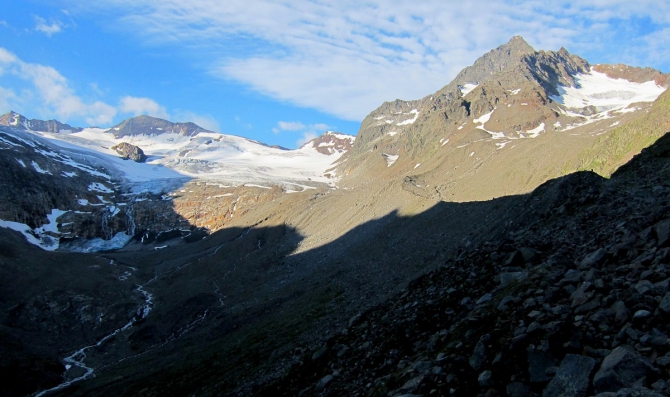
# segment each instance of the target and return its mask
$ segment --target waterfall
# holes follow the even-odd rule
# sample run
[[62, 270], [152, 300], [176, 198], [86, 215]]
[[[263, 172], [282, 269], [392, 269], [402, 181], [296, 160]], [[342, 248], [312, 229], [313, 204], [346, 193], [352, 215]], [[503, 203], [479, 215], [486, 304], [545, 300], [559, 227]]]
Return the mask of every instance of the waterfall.
[[101, 224], [102, 234], [103, 239], [110, 240], [114, 236], [114, 232], [108, 224], [108, 219], [112, 218], [115, 214], [116, 207], [112, 207], [110, 208], [105, 208], [102, 212], [102, 220]]
[[134, 236], [136, 231], [135, 215], [134, 206], [131, 201], [127, 207], [125, 214], [127, 219], [127, 225], [128, 225], [127, 229], [126, 234], [130, 236]]

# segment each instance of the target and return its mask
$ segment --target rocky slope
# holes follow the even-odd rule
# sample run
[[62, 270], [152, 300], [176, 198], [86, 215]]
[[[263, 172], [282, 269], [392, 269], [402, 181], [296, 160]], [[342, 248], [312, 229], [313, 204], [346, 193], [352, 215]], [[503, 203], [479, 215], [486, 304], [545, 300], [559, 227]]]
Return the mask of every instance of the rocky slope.
[[[351, 176], [347, 182], [353, 187], [359, 182], [408, 174], [408, 188], [416, 191], [416, 185], [431, 186], [429, 190], [420, 194], [442, 200], [464, 201], [488, 199], [508, 194], [525, 193], [547, 180], [577, 169], [583, 152], [601, 147], [599, 136], [645, 115], [650, 105], [668, 86], [667, 75], [650, 69], [634, 68], [621, 65], [590, 65], [586, 60], [571, 54], [563, 48], [558, 51], [536, 51], [520, 37], [515, 37], [509, 42], [486, 54], [460, 73], [451, 83], [434, 93], [419, 100], [387, 102], [371, 113], [363, 122], [354, 149], [342, 159], [340, 173]], [[610, 162], [606, 168], [611, 172], [631, 157]], [[635, 141], [630, 152], [639, 152], [645, 145]]]
[[296, 355], [295, 363], [276, 384], [264, 385], [258, 395], [339, 395], [396, 396], [400, 395], [603, 396], [661, 396], [670, 394], [670, 326], [670, 268], [668, 264], [670, 220], [667, 179], [670, 171], [670, 136], [665, 136], [607, 180], [586, 171], [550, 181], [516, 203], [525, 208], [503, 234], [465, 251], [409, 284], [406, 290], [382, 304], [354, 316], [326, 341]]

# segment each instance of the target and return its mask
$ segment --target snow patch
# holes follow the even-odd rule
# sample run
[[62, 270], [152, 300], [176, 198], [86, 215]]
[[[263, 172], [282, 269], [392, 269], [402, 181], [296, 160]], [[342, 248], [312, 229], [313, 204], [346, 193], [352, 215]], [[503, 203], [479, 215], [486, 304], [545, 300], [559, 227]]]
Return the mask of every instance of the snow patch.
[[246, 187], [254, 187], [266, 189], [272, 189], [272, 187], [265, 186], [259, 185], [248, 183], [243, 185]]
[[35, 161], [31, 161], [31, 163], [33, 167], [38, 173], [52, 175], [52, 174], [50, 171], [42, 169]]
[[479, 84], [466, 83], [461, 86], [459, 86], [459, 88], [462, 94], [462, 96], [465, 96], [466, 95], [476, 88]]
[[389, 167], [393, 165], [397, 160], [399, 157], [399, 155], [394, 155], [383, 153], [382, 154], [383, 158], [384, 157], [387, 162], [387, 167]]
[[495, 108], [488, 113], [483, 115], [478, 118], [473, 120], [474, 123], [483, 124], [484, 124], [489, 121], [491, 116], [495, 110]]
[[479, 118], [473, 120], [474, 123], [481, 124], [476, 127], [476, 128], [480, 129], [490, 134], [493, 140], [494, 139], [506, 139], [504, 132], [496, 132], [490, 131], [485, 128], [485, 123], [489, 121], [491, 116], [495, 110], [495, 107], [492, 111], [479, 117]]
[[106, 186], [100, 183], [94, 182], [88, 186], [88, 190], [91, 191], [95, 191], [103, 193], [113, 193], [113, 190], [110, 189]]
[[395, 124], [399, 126], [413, 124], [417, 119], [420, 112], [416, 109], [412, 109], [408, 114], [414, 114], [414, 117], [411, 119], [406, 120]]
[[603, 112], [618, 109], [623, 109], [636, 102], [652, 102], [666, 90], [652, 81], [637, 83], [622, 79], [616, 79], [609, 77], [605, 74], [592, 70], [588, 73], [575, 75], [575, 87], [558, 86], [559, 96], [549, 96], [554, 101], [568, 108], [575, 108], [579, 109], [591, 106], [595, 107], [597, 112]]
[[539, 134], [545, 130], [545, 124], [541, 123], [539, 126], [531, 130], [525, 131], [524, 134], [529, 138], [535, 138], [539, 136]]

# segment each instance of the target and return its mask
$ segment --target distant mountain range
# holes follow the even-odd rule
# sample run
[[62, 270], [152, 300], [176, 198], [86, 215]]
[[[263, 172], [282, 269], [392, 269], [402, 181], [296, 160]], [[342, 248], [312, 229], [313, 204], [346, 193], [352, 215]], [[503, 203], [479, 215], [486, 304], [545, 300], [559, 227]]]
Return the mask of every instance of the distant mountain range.
[[[0, 130], [0, 140], [13, 155], [4, 157], [5, 165], [0, 172], [4, 181], [4, 202], [0, 207], [0, 219], [46, 248], [59, 248], [58, 239], [80, 237], [104, 239], [86, 243], [86, 249], [104, 249], [126, 244], [139, 231], [156, 233], [181, 227], [183, 222], [177, 218], [159, 221], [151, 214], [163, 212], [165, 205], [172, 205], [172, 189], [189, 181], [199, 185], [225, 186], [229, 189], [271, 189], [276, 186], [282, 191], [291, 193], [334, 185], [337, 177], [333, 167], [338, 158], [351, 148], [355, 137], [332, 132], [328, 132], [295, 150], [272, 147], [245, 138], [211, 132], [191, 123], [175, 123], [148, 116], [133, 117], [107, 130], [96, 128], [77, 128], [54, 121], [27, 120], [24, 116], [11, 112], [0, 117], [0, 123], [8, 127]], [[242, 207], [230, 191], [212, 195], [211, 205], [224, 205], [231, 212], [227, 218]], [[141, 200], [145, 219], [136, 228], [135, 219], [129, 219], [127, 204]], [[212, 209], [209, 213], [216, 218], [203, 220], [205, 226], [212, 231], [222, 227], [225, 221]], [[59, 231], [49, 214], [67, 219], [68, 227]], [[118, 240], [103, 242], [118, 234]], [[204, 199], [189, 197], [188, 202]], [[154, 199], [148, 201], [146, 195], [154, 195]], [[49, 131], [40, 131], [41, 127], [49, 127]], [[23, 176], [11, 183], [17, 175]], [[131, 157], [136, 161], [124, 161]]]

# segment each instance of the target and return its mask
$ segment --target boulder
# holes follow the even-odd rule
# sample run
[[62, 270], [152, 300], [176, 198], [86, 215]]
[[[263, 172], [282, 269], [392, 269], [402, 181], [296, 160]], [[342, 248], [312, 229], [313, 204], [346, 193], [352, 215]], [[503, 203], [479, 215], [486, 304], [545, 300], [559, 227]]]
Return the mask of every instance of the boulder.
[[655, 232], [657, 239], [657, 246], [661, 247], [666, 245], [670, 239], [670, 219], [667, 219], [657, 223], [653, 228]]
[[585, 257], [580, 263], [579, 267], [583, 269], [592, 267], [598, 264], [605, 258], [607, 251], [601, 248], [592, 252]]
[[596, 360], [590, 357], [572, 354], [567, 354], [561, 363], [555, 376], [551, 381], [543, 393], [543, 397], [583, 397], [587, 396], [590, 384], [590, 377], [596, 365]]
[[620, 346], [613, 350], [604, 360], [600, 368], [594, 376], [593, 384], [595, 393], [610, 392], [616, 392], [621, 389], [632, 386], [642, 379], [653, 373], [654, 369], [650, 363], [636, 353], [628, 350]]
[[147, 158], [142, 149], [137, 146], [131, 144], [126, 142], [122, 142], [117, 145], [111, 147], [111, 149], [116, 151], [122, 159], [130, 159], [136, 162], [141, 163], [145, 162]]
[[664, 295], [659, 305], [659, 309], [664, 313], [666, 314], [670, 314], [670, 292], [669, 292]]
[[644, 388], [626, 388], [620, 390], [617, 392], [605, 392], [597, 394], [595, 397], [663, 397], [664, 395], [648, 389]]

